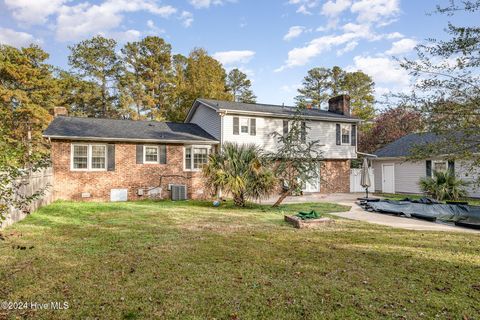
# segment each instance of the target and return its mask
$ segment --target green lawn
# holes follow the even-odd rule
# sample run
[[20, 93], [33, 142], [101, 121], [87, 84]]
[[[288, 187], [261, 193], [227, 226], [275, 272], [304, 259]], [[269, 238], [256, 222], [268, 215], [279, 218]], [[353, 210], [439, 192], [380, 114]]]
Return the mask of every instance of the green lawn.
[[176, 202], [84, 203], [57, 202], [42, 209], [2, 232], [4, 240], [0, 240], [0, 301], [68, 302], [69, 310], [34, 310], [0, 311], [0, 318], [83, 319], [314, 319], [478, 319], [480, 315], [480, 235], [461, 233], [419, 232], [395, 229], [340, 219], [333, 225], [314, 230], [297, 230], [283, 222], [283, 214], [312, 208], [320, 212], [345, 211], [345, 207], [327, 204], [309, 204], [285, 206], [277, 210], [259, 206], [236, 210], [229, 203], [215, 209], [205, 202]]
[[[384, 197], [388, 199], [395, 200], [401, 200], [406, 198], [417, 199], [424, 197], [426, 197], [424, 195], [414, 194], [391, 194], [375, 193], [374, 196], [379, 196]], [[468, 198], [464, 199], [461, 199], [461, 201], [467, 201], [471, 205], [480, 205], [480, 199], [474, 198]]]

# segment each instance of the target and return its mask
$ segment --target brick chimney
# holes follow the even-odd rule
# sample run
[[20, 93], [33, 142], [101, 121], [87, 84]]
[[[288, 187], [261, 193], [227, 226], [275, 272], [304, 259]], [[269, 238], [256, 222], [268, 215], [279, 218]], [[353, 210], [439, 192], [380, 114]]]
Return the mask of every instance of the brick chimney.
[[66, 108], [64, 107], [54, 107], [54, 117], [63, 116], [68, 116], [68, 112]]
[[328, 102], [328, 111], [342, 115], [350, 116], [350, 97], [347, 95], [342, 94], [342, 95], [337, 96], [329, 99]]

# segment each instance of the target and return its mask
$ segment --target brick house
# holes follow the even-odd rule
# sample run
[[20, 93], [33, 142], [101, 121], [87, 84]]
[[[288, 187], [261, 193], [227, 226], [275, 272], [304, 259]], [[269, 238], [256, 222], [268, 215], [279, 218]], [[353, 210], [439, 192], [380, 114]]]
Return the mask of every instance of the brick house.
[[[196, 99], [184, 123], [69, 117], [65, 114], [56, 117], [44, 133], [51, 143], [51, 153], [54, 176], [54, 199], [93, 200], [133, 200], [145, 198], [170, 198], [172, 186], [179, 185], [186, 186], [186, 193], [191, 200], [211, 197], [202, 182], [201, 167], [207, 162], [209, 153], [214, 152], [227, 142], [255, 144], [266, 151], [274, 151], [277, 142], [271, 133], [275, 131], [282, 133], [288, 132], [289, 122], [294, 115], [295, 109], [291, 107], [260, 104], [250, 104], [202, 99]], [[324, 160], [318, 167], [319, 178], [305, 183], [304, 192], [320, 192], [325, 193], [350, 191], [350, 160], [356, 158], [357, 130], [358, 119], [350, 116], [349, 97], [339, 96], [329, 100], [329, 110], [308, 109], [304, 116], [307, 139], [320, 140]], [[60, 111], [65, 108], [56, 108]]]
[[208, 153], [213, 152], [218, 144], [217, 140], [197, 125], [190, 123], [175, 123], [147, 121], [120, 120], [58, 116], [52, 122], [43, 135], [51, 141], [51, 154], [54, 177], [54, 199], [91, 200], [133, 200], [145, 198], [169, 198], [171, 185], [185, 185], [188, 198], [199, 199], [209, 197], [203, 186], [200, 169], [208, 158]]

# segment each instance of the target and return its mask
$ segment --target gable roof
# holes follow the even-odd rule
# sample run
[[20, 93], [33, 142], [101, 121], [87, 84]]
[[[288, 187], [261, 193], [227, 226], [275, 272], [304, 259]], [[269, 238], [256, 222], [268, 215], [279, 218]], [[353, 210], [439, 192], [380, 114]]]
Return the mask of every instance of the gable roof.
[[[196, 99], [186, 118], [185, 122], [190, 121], [196, 108], [201, 104], [213, 109], [218, 112], [225, 111], [237, 114], [242, 114], [266, 116], [288, 118], [293, 117], [296, 111], [296, 108], [292, 106], [286, 106], [269, 104], [247, 103], [206, 99]], [[358, 122], [361, 120], [351, 116], [347, 116], [320, 109], [305, 109], [304, 117], [314, 119], [332, 121], [354, 122]]]
[[374, 154], [380, 158], [393, 157], [407, 157], [412, 155], [411, 152], [413, 147], [415, 146], [437, 142], [440, 140], [440, 136], [433, 133], [411, 133], [389, 144], [378, 150]]
[[180, 123], [149, 121], [123, 120], [97, 118], [65, 117], [61, 116], [54, 119], [44, 133], [44, 136], [53, 139], [105, 141], [171, 142], [182, 142], [219, 143], [216, 139], [197, 125], [192, 123]]

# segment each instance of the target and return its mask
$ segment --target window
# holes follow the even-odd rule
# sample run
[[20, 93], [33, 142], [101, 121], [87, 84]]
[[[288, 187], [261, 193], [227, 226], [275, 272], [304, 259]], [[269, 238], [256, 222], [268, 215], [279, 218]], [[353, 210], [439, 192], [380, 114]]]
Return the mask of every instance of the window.
[[158, 159], [159, 151], [158, 146], [145, 146], [144, 149], [144, 163], [158, 163]]
[[107, 149], [106, 145], [72, 144], [72, 149], [71, 170], [86, 170], [97, 171], [106, 169], [107, 157]]
[[208, 162], [208, 158], [210, 147], [208, 146], [189, 146], [185, 148], [185, 156], [184, 160], [185, 164], [185, 170], [192, 170], [197, 171], [202, 169], [204, 165]]
[[256, 134], [256, 120], [255, 118], [251, 118], [233, 117], [233, 134], [236, 135], [240, 135], [240, 134], [244, 135], [249, 134], [253, 136], [257, 135]]
[[350, 125], [342, 125], [341, 130], [341, 138], [342, 144], [349, 144], [350, 142]]
[[207, 163], [208, 159], [208, 149], [206, 148], [194, 148], [194, 162], [193, 169], [200, 169]]
[[440, 172], [446, 172], [448, 168], [448, 166], [447, 161], [433, 161], [433, 171]]
[[88, 145], [74, 145], [73, 148], [73, 168], [76, 169], [88, 169]]
[[92, 145], [91, 148], [92, 151], [91, 166], [92, 169], [105, 169], [106, 157], [106, 146], [100, 145]]
[[249, 133], [249, 119], [247, 118], [241, 118], [240, 121], [240, 129], [241, 133]]

